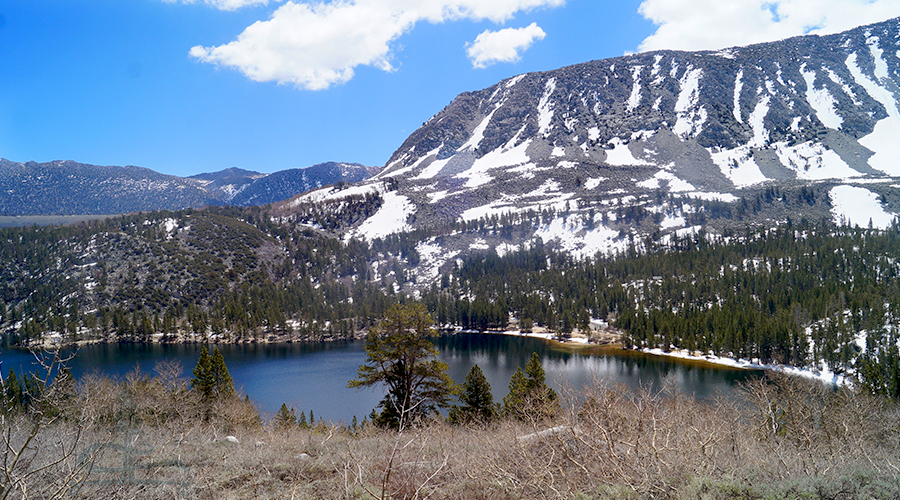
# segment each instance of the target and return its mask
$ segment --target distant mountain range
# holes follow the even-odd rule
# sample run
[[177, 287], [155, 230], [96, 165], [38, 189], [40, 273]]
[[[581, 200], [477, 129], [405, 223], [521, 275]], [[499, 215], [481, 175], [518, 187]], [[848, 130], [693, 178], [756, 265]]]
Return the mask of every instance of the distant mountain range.
[[0, 158], [0, 215], [40, 215], [113, 214], [152, 210], [170, 210], [211, 205], [262, 205], [287, 199], [300, 193], [324, 186], [344, 182], [359, 182], [377, 173], [380, 169], [357, 164], [329, 162], [305, 168], [291, 169], [268, 174], [232, 168], [218, 172], [201, 174], [186, 178], [162, 174], [146, 168], [131, 166], [97, 166], [68, 161], [18, 163]]
[[484, 90], [462, 93], [418, 129], [397, 149], [383, 169], [339, 162], [267, 174], [235, 169], [181, 179], [136, 167], [98, 167], [71, 162], [19, 163], [0, 160], [0, 214], [96, 214], [228, 204], [253, 205], [273, 203], [317, 187], [332, 185], [279, 205], [278, 212], [299, 221], [323, 220], [322, 202], [341, 210], [361, 203], [365, 210], [330, 219], [321, 229], [341, 238], [374, 239], [421, 228], [429, 231], [459, 223], [517, 227], [515, 238], [500, 229], [490, 238], [444, 238], [420, 242], [420, 254], [434, 255], [436, 266], [472, 249], [510, 250], [540, 242], [579, 256], [622, 251], [636, 241], [664, 242], [700, 232], [723, 235], [749, 227], [771, 227], [792, 220], [827, 220], [886, 228], [900, 210], [900, 18], [828, 36], [803, 36], [764, 44], [701, 52], [657, 51], [601, 60], [506, 79]]

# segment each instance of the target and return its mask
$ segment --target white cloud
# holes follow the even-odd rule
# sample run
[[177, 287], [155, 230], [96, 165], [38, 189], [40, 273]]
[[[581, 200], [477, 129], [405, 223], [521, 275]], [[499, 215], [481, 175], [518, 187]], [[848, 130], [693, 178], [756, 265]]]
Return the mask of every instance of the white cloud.
[[519, 60], [522, 52], [528, 49], [535, 40], [541, 40], [547, 35], [535, 22], [525, 28], [509, 28], [496, 31], [486, 30], [475, 38], [474, 42], [466, 45], [466, 53], [475, 68], [485, 68], [491, 65], [502, 62], [515, 62]]
[[900, 2], [895, 0], [643, 0], [638, 12], [658, 26], [656, 32], [641, 43], [639, 50], [644, 51], [662, 49], [695, 50], [709, 50], [781, 39], [797, 35], [812, 33], [821, 35], [839, 32], [858, 26], [900, 16]]
[[[276, 10], [269, 20], [254, 23], [229, 44], [211, 47], [196, 46], [190, 49], [190, 55], [204, 62], [237, 69], [253, 80], [295, 84], [298, 88], [315, 90], [346, 82], [353, 77], [355, 67], [362, 65], [374, 66], [385, 71], [392, 71], [392, 42], [413, 28], [417, 22], [426, 21], [434, 24], [460, 20], [504, 22], [519, 12], [541, 7], [563, 6], [563, 0], [335, 0], [329, 3], [289, 1]], [[249, 0], [215, 0], [220, 2]]]
[[161, 0], [166, 3], [173, 3], [192, 4], [201, 2], [207, 5], [221, 10], [232, 11], [239, 9], [246, 6], [263, 6], [268, 4], [270, 0]]

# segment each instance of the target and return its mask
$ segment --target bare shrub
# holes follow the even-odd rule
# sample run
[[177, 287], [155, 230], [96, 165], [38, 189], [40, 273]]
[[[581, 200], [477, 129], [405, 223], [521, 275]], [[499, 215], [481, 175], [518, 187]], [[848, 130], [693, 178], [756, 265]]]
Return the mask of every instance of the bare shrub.
[[[744, 399], [700, 402], [684, 395], [595, 384], [577, 394], [563, 394], [560, 410], [551, 418], [524, 420], [508, 418], [493, 425], [451, 426], [439, 418], [390, 431], [370, 424], [354, 428], [323, 424], [313, 427], [261, 425], [246, 402], [238, 397], [214, 409], [218, 419], [206, 421], [188, 392], [180, 402], [166, 397], [184, 390], [180, 377], [133, 375], [119, 382], [85, 378], [65, 418], [39, 435], [44, 450], [51, 450], [54, 433], [82, 432], [75, 454], [94, 451], [94, 462], [70, 497], [79, 498], [273, 499], [277, 498], [485, 500], [489, 499], [650, 498], [758, 499], [769, 498], [896, 498], [900, 493], [898, 407], [890, 401], [791, 379], [774, 378], [748, 384]], [[53, 465], [34, 477], [42, 492], [80, 463], [74, 459]], [[118, 413], [108, 409], [125, 395], [134, 402], [133, 419], [117, 426], [111, 421]], [[80, 419], [93, 425], [76, 427]]]

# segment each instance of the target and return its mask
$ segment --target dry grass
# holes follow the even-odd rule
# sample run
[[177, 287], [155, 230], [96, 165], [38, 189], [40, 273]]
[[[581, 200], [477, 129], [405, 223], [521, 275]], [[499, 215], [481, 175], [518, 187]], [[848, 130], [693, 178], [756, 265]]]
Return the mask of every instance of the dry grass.
[[[89, 430], [73, 418], [46, 429], [38, 446], [52, 446], [54, 437], [81, 428], [80, 451], [99, 450], [89, 474], [71, 498], [223, 499], [379, 499], [662, 498], [744, 499], [817, 498], [896, 498], [900, 493], [900, 415], [894, 403], [844, 391], [836, 391], [799, 380], [780, 378], [751, 384], [743, 401], [707, 404], [684, 398], [598, 385], [587, 392], [566, 399], [569, 404], [551, 421], [504, 421], [490, 427], [453, 427], [438, 419], [398, 433], [368, 427], [355, 430], [331, 427], [277, 429], [248, 420], [241, 400], [217, 409], [216, 417], [201, 423], [187, 393], [181, 401], [156, 396], [180, 391], [178, 383], [135, 382], [106, 385], [98, 378], [88, 399], [81, 399], [81, 418], [91, 418]], [[130, 387], [134, 403], [126, 420], [115, 421], [100, 410]], [[227, 441], [225, 435], [237, 436], [238, 443]], [[74, 458], [59, 467], [74, 467]], [[51, 482], [51, 472], [40, 481]]]

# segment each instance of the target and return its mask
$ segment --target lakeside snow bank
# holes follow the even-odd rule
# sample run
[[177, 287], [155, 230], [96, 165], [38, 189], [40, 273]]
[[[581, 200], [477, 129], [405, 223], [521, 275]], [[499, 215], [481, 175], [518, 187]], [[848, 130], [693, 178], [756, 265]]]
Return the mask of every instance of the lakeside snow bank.
[[695, 355], [683, 350], [674, 350], [667, 352], [657, 348], [644, 348], [640, 350], [648, 354], [695, 361], [701, 361], [723, 366], [742, 369], [774, 371], [818, 381], [838, 386], [852, 386], [854, 380], [846, 375], [832, 372], [824, 362], [821, 367], [806, 366], [800, 367], [778, 364], [768, 364], [762, 363], [757, 359], [738, 359], [722, 357], [711, 355]]
[[[696, 355], [683, 350], [674, 350], [667, 352], [657, 348], [644, 348], [639, 351], [651, 355], [680, 359], [690, 361], [698, 361], [737, 369], [773, 371], [817, 381], [826, 384], [851, 387], [854, 383], [854, 379], [846, 374], [838, 374], [830, 370], [825, 363], [818, 367], [810, 366], [800, 367], [778, 364], [768, 364], [762, 363], [757, 359], [738, 359], [715, 356], [710, 354], [704, 355]], [[562, 344], [583, 345], [589, 345], [588, 339], [581, 337], [562, 338], [553, 333], [524, 333], [519, 330], [512, 330], [508, 331], [498, 332], [503, 335], [536, 338], [558, 342]], [[466, 333], [469, 331], [462, 331], [459, 333]]]

